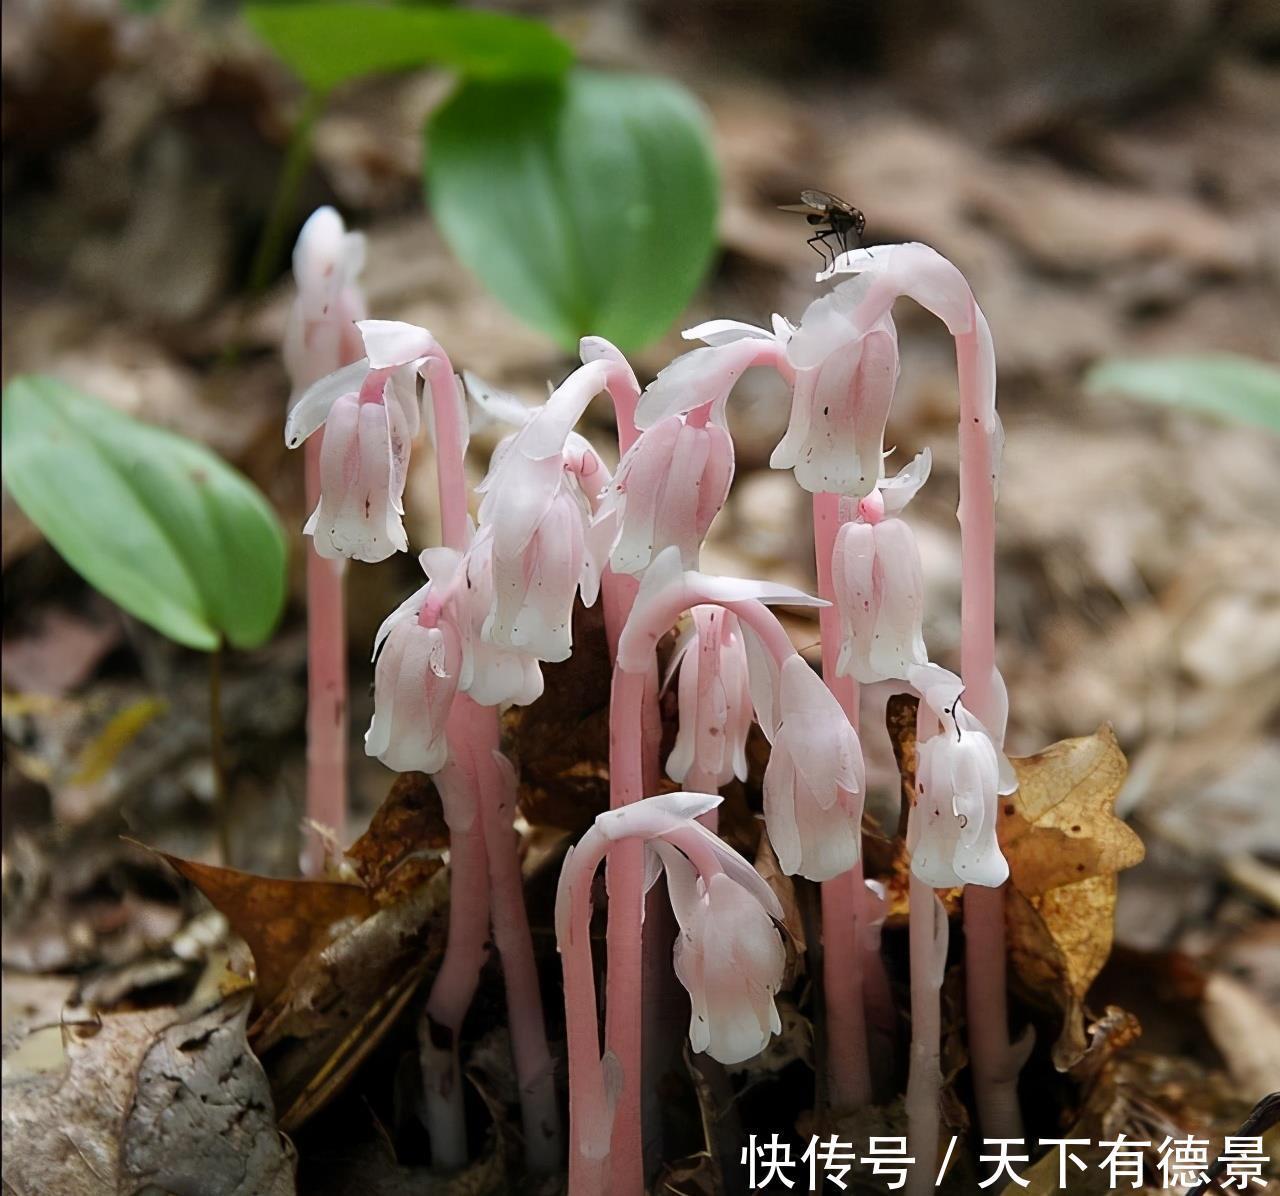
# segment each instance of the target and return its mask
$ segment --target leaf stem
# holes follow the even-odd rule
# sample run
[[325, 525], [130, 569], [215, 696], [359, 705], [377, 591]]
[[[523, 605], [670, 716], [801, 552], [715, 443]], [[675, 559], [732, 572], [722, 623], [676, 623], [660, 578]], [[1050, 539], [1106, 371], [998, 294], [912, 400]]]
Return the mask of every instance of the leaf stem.
[[260, 295], [270, 283], [279, 264], [289, 223], [295, 208], [297, 196], [305, 171], [311, 160], [311, 130], [327, 99], [327, 91], [310, 90], [286, 148], [267, 220], [256, 246], [250, 270], [248, 289], [251, 296]]
[[231, 866], [230, 808], [224, 749], [224, 733], [221, 702], [223, 647], [220, 639], [218, 645], [209, 655], [209, 703], [210, 759], [213, 776], [215, 811], [220, 859], [223, 866]]

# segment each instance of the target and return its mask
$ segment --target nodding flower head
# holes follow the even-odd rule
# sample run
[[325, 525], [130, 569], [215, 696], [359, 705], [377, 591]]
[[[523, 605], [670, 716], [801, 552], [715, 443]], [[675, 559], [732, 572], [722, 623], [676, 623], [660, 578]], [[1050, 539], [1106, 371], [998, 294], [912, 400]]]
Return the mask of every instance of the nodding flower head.
[[[1007, 879], [1010, 870], [997, 842], [998, 795], [1006, 786], [1001, 783], [1002, 757], [986, 728], [963, 704], [963, 684], [958, 677], [935, 665], [913, 666], [908, 680], [921, 692], [921, 712], [918, 724], [916, 801], [910, 815], [906, 845], [912, 853], [912, 873], [937, 889], [973, 884], [997, 888]], [[932, 723], [934, 733], [924, 738], [923, 729]]]
[[760, 1053], [782, 1026], [774, 998], [782, 982], [787, 955], [774, 920], [780, 911], [764, 900], [768, 885], [744, 884], [727, 872], [699, 873], [674, 847], [656, 845], [665, 869], [671, 902], [680, 930], [673, 953], [676, 976], [691, 997], [690, 1046], [725, 1064], [737, 1064]]
[[320, 500], [303, 531], [312, 536], [317, 553], [323, 557], [345, 557], [374, 563], [408, 547], [403, 522], [403, 497], [411, 446], [421, 424], [416, 376], [428, 358], [440, 352], [427, 330], [391, 321], [362, 321], [358, 326], [367, 356], [315, 382], [290, 410], [285, 429], [286, 444], [293, 449], [322, 427], [326, 430], [320, 458]]
[[782, 984], [786, 955], [778, 928], [784, 915], [775, 893], [749, 863], [695, 820], [719, 804], [719, 796], [682, 791], [648, 798], [603, 813], [568, 855], [562, 869], [556, 907], [557, 940], [562, 953], [589, 948], [587, 942], [574, 936], [574, 926], [587, 929], [592, 875], [611, 845], [622, 839], [643, 839], [649, 847], [648, 874], [651, 884], [663, 870], [680, 931], [674, 949], [675, 971], [691, 999], [690, 1042], [695, 1051], [705, 1052], [724, 1064], [736, 1064], [759, 1053], [782, 1025], [773, 997]]
[[764, 779], [764, 812], [769, 838], [784, 873], [819, 881], [830, 879], [849, 870], [859, 859], [865, 776], [860, 742], [835, 696], [798, 653], [787, 660], [780, 669], [780, 723], [773, 735], [773, 745]]
[[591, 518], [600, 491], [610, 483], [609, 473], [588, 442], [571, 430], [594, 395], [604, 389], [618, 368], [614, 360], [599, 358], [581, 366], [495, 450], [488, 475], [477, 489], [484, 495], [478, 512], [481, 532], [491, 537], [493, 604], [484, 634], [492, 642], [551, 662], [567, 659], [571, 650], [573, 599], [579, 590], [589, 606], [597, 595], [603, 561], [599, 559], [600, 537], [590, 533]]
[[697, 568], [700, 549], [712, 522], [727, 498], [734, 467], [733, 443], [721, 412], [708, 405], [686, 414], [670, 414], [642, 432], [622, 460], [611, 485], [605, 492], [597, 520], [617, 519], [617, 529], [609, 560], [616, 573], [641, 574], [650, 564], [655, 554], [668, 545], [678, 546], [685, 569]]
[[928, 659], [922, 634], [924, 586], [919, 550], [912, 529], [899, 513], [928, 477], [932, 457], [927, 449], [892, 479], [881, 481], [876, 490], [859, 502], [853, 518], [842, 524], [835, 540], [832, 564], [833, 597], [840, 614], [843, 634], [836, 672], [865, 684], [893, 678], [905, 679], [911, 666], [925, 664]]
[[343, 220], [333, 208], [326, 205], [313, 212], [301, 230], [293, 255], [293, 271], [298, 293], [288, 315], [284, 345], [284, 358], [295, 395], [300, 394], [316, 381], [361, 356], [362, 350], [354, 322], [365, 318], [365, 301], [356, 280], [364, 264], [365, 244], [364, 234], [347, 232]]
[[374, 716], [365, 738], [365, 751], [396, 771], [438, 772], [449, 757], [445, 729], [456, 695], [470, 684], [465, 592], [461, 587], [458, 554], [446, 549], [424, 551], [422, 561], [431, 574], [430, 581], [384, 621], [375, 640]]
[[869, 286], [860, 280], [851, 280], [810, 304], [788, 346], [788, 363], [796, 371], [787, 433], [771, 455], [770, 467], [793, 470], [797, 483], [812, 493], [834, 493], [860, 499], [870, 494], [883, 476], [884, 432], [897, 381], [899, 362], [896, 329], [887, 311], [865, 328], [851, 322], [858, 295]]
[[679, 727], [675, 743], [666, 765], [667, 774], [676, 782], [685, 782], [692, 774], [698, 778], [699, 787], [719, 787], [735, 776], [744, 781], [747, 776], [746, 743], [753, 715], [746, 644], [736, 615], [718, 606], [693, 607], [691, 631], [678, 646], [671, 666], [679, 665], [678, 695]]

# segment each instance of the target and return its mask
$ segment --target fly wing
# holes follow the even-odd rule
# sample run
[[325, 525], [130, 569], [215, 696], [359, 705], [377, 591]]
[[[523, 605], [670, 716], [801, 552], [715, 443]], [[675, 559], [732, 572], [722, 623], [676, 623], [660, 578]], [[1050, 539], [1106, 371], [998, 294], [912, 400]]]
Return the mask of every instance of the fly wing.
[[832, 194], [821, 190], [813, 189], [806, 189], [801, 192], [801, 201], [809, 207], [821, 211], [826, 211], [830, 209], [851, 213], [855, 210], [847, 202]]

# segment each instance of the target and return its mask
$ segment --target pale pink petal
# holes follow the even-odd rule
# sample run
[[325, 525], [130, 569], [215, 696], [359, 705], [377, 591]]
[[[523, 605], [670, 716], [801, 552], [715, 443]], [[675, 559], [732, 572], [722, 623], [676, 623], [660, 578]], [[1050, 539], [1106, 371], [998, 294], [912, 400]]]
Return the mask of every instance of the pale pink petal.
[[869, 661], [875, 679], [906, 678], [911, 666], [925, 664], [928, 658], [922, 634], [923, 620], [924, 582], [919, 551], [914, 534], [906, 521], [892, 517], [874, 526], [875, 565], [878, 583], [876, 597], [877, 614]]
[[284, 437], [287, 448], [296, 448], [324, 424], [335, 402], [344, 395], [357, 394], [369, 368], [367, 360], [363, 359], [342, 367], [313, 383], [293, 404], [286, 420]]

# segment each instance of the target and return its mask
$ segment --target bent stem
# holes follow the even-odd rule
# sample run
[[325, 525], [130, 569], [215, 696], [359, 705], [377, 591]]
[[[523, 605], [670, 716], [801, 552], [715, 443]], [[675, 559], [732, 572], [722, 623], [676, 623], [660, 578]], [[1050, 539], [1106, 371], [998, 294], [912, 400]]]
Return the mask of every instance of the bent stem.
[[[611, 1044], [601, 1056], [590, 935], [592, 882], [597, 869], [607, 855], [611, 874], [619, 855], [638, 855], [643, 878], [645, 839], [633, 835], [611, 840], [594, 824], [567, 856], [563, 866], [557, 900], [557, 928], [564, 980], [570, 1101], [569, 1193], [581, 1196], [643, 1196], [645, 1190], [640, 1153], [639, 1095], [631, 1095], [631, 1128], [622, 1120], [621, 1105], [635, 1087], [634, 1076], [628, 1084], [627, 1061], [619, 1058]], [[700, 873], [709, 874], [720, 868], [697, 837], [676, 832], [663, 836], [684, 852]], [[610, 937], [608, 981], [612, 992], [615, 972], [615, 945]], [[631, 687], [641, 694], [644, 674], [629, 674], [638, 683]], [[637, 1032], [633, 1068], [639, 1061], [639, 1037]], [[639, 920], [635, 924], [637, 948], [641, 934]], [[620, 1143], [619, 1130], [632, 1130]], [[616, 903], [616, 896], [609, 896], [610, 912]], [[630, 1154], [620, 1155], [624, 1142]]]
[[[866, 1026], [864, 972], [869, 968], [882, 967], [878, 954], [861, 950], [866, 937], [858, 933], [866, 893], [861, 857], [853, 869], [822, 884], [823, 985], [826, 1014], [828, 1089], [832, 1106], [840, 1112], [865, 1106], [872, 1097]], [[858, 684], [851, 678], [837, 677], [835, 667], [840, 639], [839, 613], [833, 604], [819, 609], [823, 678], [856, 731], [859, 723]], [[833, 603], [832, 558], [840, 523], [839, 496], [832, 494], [814, 495], [813, 510], [818, 596]], [[879, 985], [872, 992], [884, 991]]]
[[[308, 688], [306, 776], [306, 826], [302, 865], [304, 876], [319, 876], [324, 864], [325, 846], [319, 827], [331, 828], [340, 845], [344, 840], [347, 803], [347, 757], [348, 749], [346, 631], [344, 593], [344, 561], [321, 558], [307, 537], [306, 554]], [[321, 429], [305, 444], [305, 491], [308, 510], [314, 510], [319, 501], [319, 463], [323, 434]]]
[[911, 1012], [911, 1047], [906, 1102], [908, 1147], [914, 1159], [905, 1188], [906, 1196], [921, 1196], [934, 1191], [940, 1124], [939, 1099], [941, 1087], [940, 1051], [941, 1035], [940, 995], [948, 940], [947, 917], [931, 887], [912, 874], [909, 892], [909, 932]]
[[[973, 328], [955, 339], [960, 398], [960, 494], [958, 514], [961, 530], [962, 572], [961, 627], [961, 670], [967, 704], [994, 734], [1004, 729], [995, 725], [995, 604], [995, 464], [987, 431], [987, 380], [983, 375], [982, 358], [990, 348], [990, 331], [975, 302]], [[989, 889], [969, 885], [964, 893], [964, 922], [966, 934], [966, 1003], [973, 1076], [982, 1132], [986, 1137], [1015, 1139], [1023, 1136], [1016, 1084], [1023, 1053], [1012, 1046], [1009, 1037], [1003, 888]]]

